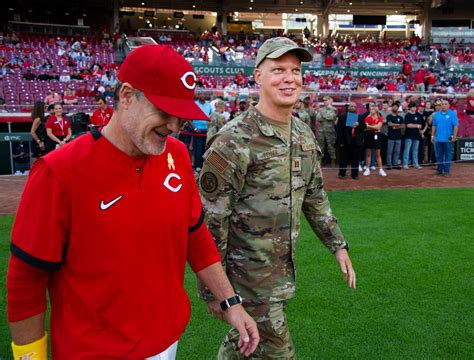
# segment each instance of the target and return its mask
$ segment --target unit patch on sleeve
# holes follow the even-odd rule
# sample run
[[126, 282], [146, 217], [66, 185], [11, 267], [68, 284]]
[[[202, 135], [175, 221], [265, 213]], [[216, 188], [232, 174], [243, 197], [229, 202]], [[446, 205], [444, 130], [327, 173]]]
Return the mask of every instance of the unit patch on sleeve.
[[214, 192], [217, 188], [218, 184], [218, 180], [215, 174], [211, 172], [207, 172], [203, 174], [202, 175], [200, 179], [200, 185], [203, 191], [210, 193]]

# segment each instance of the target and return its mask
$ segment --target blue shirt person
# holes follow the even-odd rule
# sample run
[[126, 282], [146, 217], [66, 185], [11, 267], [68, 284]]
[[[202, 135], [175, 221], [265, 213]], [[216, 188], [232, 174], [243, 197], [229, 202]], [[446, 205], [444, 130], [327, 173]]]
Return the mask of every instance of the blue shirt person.
[[432, 128], [432, 135], [431, 140], [435, 146], [437, 165], [437, 171], [438, 175], [450, 176], [450, 164], [452, 156], [453, 146], [457, 138], [458, 132], [458, 118], [456, 113], [448, 108], [450, 105], [448, 100], [443, 100], [441, 103], [441, 111], [436, 112], [433, 117]]

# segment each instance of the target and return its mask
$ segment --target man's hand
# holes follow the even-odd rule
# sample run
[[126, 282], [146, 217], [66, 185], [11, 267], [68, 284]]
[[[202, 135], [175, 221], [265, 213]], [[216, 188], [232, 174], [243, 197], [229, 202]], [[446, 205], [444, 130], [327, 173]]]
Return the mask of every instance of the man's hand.
[[221, 312], [223, 320], [231, 325], [238, 330], [239, 334], [239, 338], [238, 345], [241, 353], [246, 357], [253, 353], [257, 347], [260, 339], [256, 323], [247, 313], [242, 306], [243, 305], [238, 304], [231, 307], [224, 312]]
[[356, 288], [356, 275], [351, 262], [350, 258], [346, 249], [340, 249], [336, 251], [335, 255], [336, 259], [340, 266], [343, 276], [344, 282], [347, 282], [349, 287], [352, 288]]
[[209, 312], [214, 316], [219, 319], [227, 322], [239, 331], [239, 340], [238, 345], [241, 353], [248, 356], [254, 352], [259, 342], [259, 336], [256, 323], [245, 311], [241, 305], [234, 305], [224, 312], [221, 310], [219, 301], [215, 300], [208, 303]]

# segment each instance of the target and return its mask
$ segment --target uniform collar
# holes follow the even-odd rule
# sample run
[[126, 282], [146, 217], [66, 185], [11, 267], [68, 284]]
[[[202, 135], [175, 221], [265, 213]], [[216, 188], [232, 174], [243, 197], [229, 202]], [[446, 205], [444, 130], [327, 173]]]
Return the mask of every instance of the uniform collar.
[[[276, 137], [282, 141], [286, 144], [288, 144], [284, 137], [269, 124], [265, 119], [266, 117], [259, 111], [255, 107], [251, 105], [248, 110], [249, 116], [254, 120], [262, 134], [269, 137]], [[292, 125], [291, 127], [293, 131], [293, 121], [291, 119]]]

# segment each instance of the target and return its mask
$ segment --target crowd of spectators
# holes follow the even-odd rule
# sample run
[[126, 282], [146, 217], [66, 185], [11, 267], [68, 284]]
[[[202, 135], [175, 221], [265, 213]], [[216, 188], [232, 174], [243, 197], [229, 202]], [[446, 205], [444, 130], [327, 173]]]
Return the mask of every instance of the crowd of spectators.
[[[14, 33], [0, 37], [0, 96], [7, 106], [21, 104], [32, 104], [35, 100], [42, 99], [48, 104], [59, 102], [69, 106], [90, 105], [94, 104], [97, 95], [113, 96], [113, 89], [116, 81], [115, 77], [117, 69], [114, 54], [112, 41], [99, 37], [51, 37], [35, 35], [18, 35]], [[14, 111], [19, 111], [13, 107], [9, 107]]]
[[[370, 35], [364, 36], [356, 35], [337, 35], [326, 38], [311, 36], [298, 36], [291, 34], [285, 34], [300, 45], [309, 49], [314, 53], [314, 61], [327, 67], [332, 67], [336, 66], [345, 68], [371, 66], [382, 63], [387, 66], [395, 66], [400, 65], [405, 61], [415, 64], [424, 63], [433, 68], [446, 68], [452, 65], [473, 63], [473, 53], [470, 47], [465, 45], [462, 41], [448, 44], [426, 44], [418, 37], [414, 37], [408, 40], [391, 40], [377, 39]], [[224, 36], [214, 28], [202, 33], [197, 40], [175, 41], [165, 34], [161, 34], [156, 40], [174, 47], [177, 51], [190, 60], [206, 62], [210, 61], [209, 49], [215, 49], [219, 60], [228, 63], [239, 61], [254, 61], [259, 48], [267, 38], [263, 32], [256, 34], [247, 34], [242, 31], [238, 34]], [[270, 36], [283, 36], [283, 30], [275, 30]]]
[[[332, 75], [309, 70], [304, 73], [304, 85], [306, 91], [352, 91], [375, 94], [382, 92], [404, 92], [417, 91], [444, 94], [465, 93], [474, 86], [474, 80], [449, 68], [453, 63], [472, 63], [471, 49], [450, 44], [444, 47], [423, 45], [420, 39], [415, 38], [407, 41], [378, 41], [371, 37], [339, 36], [322, 39], [308, 35], [301, 38], [289, 34], [302, 45], [312, 49], [316, 64], [320, 61], [328, 68], [332, 68]], [[0, 87], [0, 97], [7, 105], [20, 104], [31, 104], [39, 97], [49, 103], [57, 101], [58, 96], [68, 110], [74, 105], [76, 110], [86, 105], [93, 106], [96, 95], [104, 95], [109, 102], [113, 94], [117, 67], [113, 54], [114, 43], [119, 40], [104, 31], [101, 37], [56, 37], [10, 34], [0, 35], [0, 79], [4, 80]], [[224, 61], [231, 62], [236, 58], [254, 60], [259, 47], [266, 39], [263, 33], [250, 35], [242, 32], [235, 35], [222, 36], [215, 28], [203, 32], [196, 41], [172, 39], [169, 35], [161, 34], [156, 41], [170, 45], [190, 60], [208, 61], [208, 48], [217, 48]], [[236, 97], [246, 97], [256, 86], [253, 77], [239, 73], [235, 76], [198, 75], [197, 87], [207, 89], [224, 89], [226, 99], [231, 100]], [[385, 78], [371, 78], [353, 75], [356, 66], [373, 64], [381, 62], [397, 67], [397, 71], [390, 72]], [[54, 100], [46, 99], [52, 92], [56, 94]], [[276, 31], [272, 36], [283, 36], [282, 31]], [[425, 65], [419, 67], [419, 61], [426, 61]], [[13, 111], [19, 111], [13, 107], [9, 107]]]
[[[413, 73], [405, 74], [400, 66], [400, 71], [391, 73], [381, 78], [369, 78], [363, 75], [359, 77], [354, 76], [351, 71], [337, 71], [332, 75], [325, 75], [318, 71], [306, 70], [303, 75], [304, 85], [304, 91], [330, 91], [353, 92], [376, 94], [386, 92], [423, 92], [452, 95], [466, 93], [474, 87], [474, 80], [467, 74], [458, 74], [457, 72], [445, 71], [438, 73], [429, 68], [423, 67]], [[197, 87], [205, 89], [224, 89], [226, 98], [230, 99], [238, 93], [245, 95], [257, 86], [252, 75], [246, 76], [239, 72], [234, 76], [197, 75]]]

